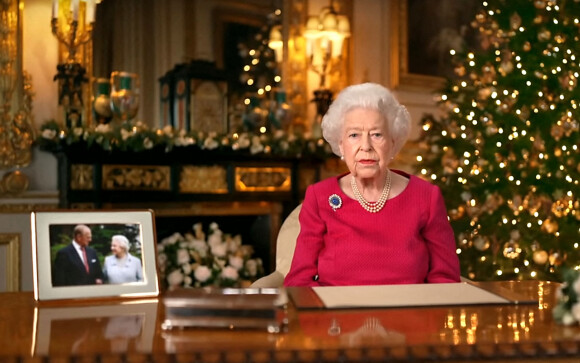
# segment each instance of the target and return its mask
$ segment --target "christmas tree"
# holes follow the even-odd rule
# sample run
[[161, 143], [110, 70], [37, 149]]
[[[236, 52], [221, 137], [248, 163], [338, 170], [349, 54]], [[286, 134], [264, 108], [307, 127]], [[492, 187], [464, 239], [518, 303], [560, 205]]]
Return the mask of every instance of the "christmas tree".
[[476, 280], [538, 279], [559, 280], [564, 269], [580, 269], [580, 158], [579, 149], [580, 89], [578, 85], [580, 74], [580, 0], [489, 0], [482, 3], [482, 7], [471, 24], [478, 32], [478, 44], [466, 50], [450, 50], [454, 60], [455, 76], [447, 81], [440, 95], [441, 116], [424, 116], [421, 143], [426, 151], [418, 158], [421, 173], [442, 189], [456, 237], [463, 276]]

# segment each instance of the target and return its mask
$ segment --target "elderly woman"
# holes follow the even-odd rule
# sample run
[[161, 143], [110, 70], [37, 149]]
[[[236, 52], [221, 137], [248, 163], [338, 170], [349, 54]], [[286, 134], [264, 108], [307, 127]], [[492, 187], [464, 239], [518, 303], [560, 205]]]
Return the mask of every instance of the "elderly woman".
[[439, 188], [417, 177], [398, 170], [389, 170], [389, 164], [405, 143], [410, 129], [410, 117], [405, 108], [399, 104], [389, 90], [377, 84], [366, 83], [348, 87], [341, 92], [330, 107], [321, 124], [323, 136], [348, 168], [349, 172], [317, 183], [308, 187], [299, 218], [301, 228], [290, 270], [284, 281], [284, 286], [368, 285], [434, 283], [456, 282], [460, 280], [459, 262], [455, 250], [454, 234], [447, 218], [446, 208]]
[[112, 284], [116, 284], [143, 281], [143, 275], [141, 262], [139, 258], [132, 256], [129, 252], [129, 241], [124, 235], [113, 235], [111, 242], [111, 249], [112, 255], [105, 257], [103, 272], [106, 282]]

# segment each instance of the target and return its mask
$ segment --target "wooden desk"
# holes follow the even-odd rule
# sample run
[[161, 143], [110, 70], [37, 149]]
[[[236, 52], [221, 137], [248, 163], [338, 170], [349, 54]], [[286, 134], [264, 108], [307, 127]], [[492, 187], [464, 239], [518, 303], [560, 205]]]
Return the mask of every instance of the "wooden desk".
[[363, 309], [339, 310], [297, 310], [291, 304], [288, 308], [289, 329], [287, 333], [271, 334], [261, 331], [197, 329], [162, 331], [160, 325], [163, 314], [163, 307], [156, 298], [150, 304], [88, 303], [36, 305], [31, 293], [0, 293], [0, 362], [45, 362], [48, 355], [51, 361], [99, 362], [152, 361], [175, 362], [259, 362], [414, 361], [446, 361], [461, 362], [484, 361], [525, 362], [536, 361], [577, 362], [580, 355], [580, 326], [566, 327], [554, 324], [552, 313], [557, 283], [531, 282], [491, 283], [537, 299], [537, 303], [522, 305], [457, 306], [421, 308]]

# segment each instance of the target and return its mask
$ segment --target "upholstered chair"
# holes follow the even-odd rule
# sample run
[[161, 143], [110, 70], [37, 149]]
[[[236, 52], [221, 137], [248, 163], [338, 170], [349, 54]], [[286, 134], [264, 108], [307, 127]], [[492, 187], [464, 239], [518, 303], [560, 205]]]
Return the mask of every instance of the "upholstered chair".
[[302, 205], [298, 205], [288, 216], [283, 223], [278, 234], [276, 246], [276, 264], [275, 271], [255, 281], [250, 287], [263, 288], [271, 288], [282, 287], [285, 276], [289, 272], [295, 248], [297, 238], [300, 231], [300, 226], [298, 216]]

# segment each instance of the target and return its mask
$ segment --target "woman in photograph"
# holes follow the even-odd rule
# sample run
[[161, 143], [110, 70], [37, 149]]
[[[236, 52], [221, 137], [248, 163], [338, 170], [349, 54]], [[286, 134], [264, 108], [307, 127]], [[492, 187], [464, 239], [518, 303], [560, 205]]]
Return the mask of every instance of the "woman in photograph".
[[103, 273], [106, 282], [110, 284], [118, 284], [143, 281], [143, 276], [141, 260], [129, 253], [129, 241], [124, 235], [113, 235], [111, 242], [111, 249], [112, 255], [105, 257]]

